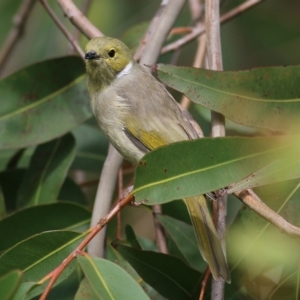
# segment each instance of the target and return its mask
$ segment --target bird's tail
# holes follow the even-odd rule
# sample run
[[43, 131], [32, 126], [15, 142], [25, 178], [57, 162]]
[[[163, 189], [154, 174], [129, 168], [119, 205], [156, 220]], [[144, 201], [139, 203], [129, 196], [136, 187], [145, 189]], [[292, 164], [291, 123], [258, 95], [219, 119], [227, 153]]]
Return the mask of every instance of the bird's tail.
[[194, 228], [198, 243], [199, 249], [203, 258], [208, 264], [212, 274], [215, 279], [222, 277], [225, 281], [229, 283], [231, 282], [229, 270], [227, 264], [226, 258], [222, 249], [220, 241], [217, 235], [215, 227], [208, 209], [205, 197], [202, 195], [200, 196], [192, 197], [184, 199], [188, 209]]

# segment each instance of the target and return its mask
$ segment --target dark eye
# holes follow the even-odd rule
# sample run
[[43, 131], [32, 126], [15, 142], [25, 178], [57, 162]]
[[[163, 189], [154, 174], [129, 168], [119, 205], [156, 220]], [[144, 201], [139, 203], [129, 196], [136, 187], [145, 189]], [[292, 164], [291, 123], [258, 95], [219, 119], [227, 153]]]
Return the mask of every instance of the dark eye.
[[108, 52], [108, 54], [112, 59], [115, 55], [115, 51], [116, 50], [112, 49]]

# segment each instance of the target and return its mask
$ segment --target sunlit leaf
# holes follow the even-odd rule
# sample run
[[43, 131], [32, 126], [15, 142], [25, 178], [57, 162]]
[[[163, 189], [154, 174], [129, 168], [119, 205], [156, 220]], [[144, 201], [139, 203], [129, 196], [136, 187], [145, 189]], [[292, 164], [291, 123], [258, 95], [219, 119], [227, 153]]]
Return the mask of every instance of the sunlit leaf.
[[201, 69], [171, 66], [159, 64], [157, 68], [158, 75], [160, 79], [169, 86], [183, 93], [193, 101], [198, 103], [210, 109], [221, 113], [231, 120], [237, 123], [255, 127], [266, 128], [274, 131], [299, 133], [300, 123], [299, 115], [300, 109], [300, 66], [277, 67], [259, 68], [245, 71], [223, 72]]

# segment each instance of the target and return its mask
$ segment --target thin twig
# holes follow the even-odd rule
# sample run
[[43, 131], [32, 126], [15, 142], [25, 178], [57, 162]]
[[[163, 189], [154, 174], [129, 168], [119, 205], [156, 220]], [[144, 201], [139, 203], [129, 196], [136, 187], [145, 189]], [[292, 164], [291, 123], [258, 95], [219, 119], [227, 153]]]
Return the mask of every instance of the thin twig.
[[[118, 201], [121, 201], [123, 197], [123, 172], [122, 165], [119, 170], [118, 177]], [[117, 227], [116, 238], [117, 240], [121, 240], [121, 213], [120, 210], [117, 214]]]
[[300, 228], [293, 225], [288, 222], [282, 217], [270, 208], [262, 201], [260, 199], [253, 191], [249, 189], [250, 190], [244, 190], [233, 193], [240, 200], [259, 215], [269, 222], [274, 225], [280, 230], [291, 236], [300, 238]]
[[76, 51], [81, 57], [83, 60], [84, 58], [84, 53], [83, 51], [77, 42], [73, 37], [71, 34], [59, 19], [49, 5], [47, 1], [48, 0], [40, 0], [41, 4], [43, 5], [45, 9], [53, 20], [60, 30], [65, 36], [72, 45]]
[[201, 286], [201, 291], [199, 296], [199, 300], [204, 300], [205, 292], [209, 278], [210, 278], [211, 272], [209, 268], [210, 267], [207, 267], [205, 273], [204, 278], [201, 284], [202, 288]]
[[[205, 5], [205, 11], [207, 46], [207, 56], [208, 68], [214, 70], [223, 70], [221, 46], [220, 33], [219, 0], [206, 0]], [[216, 202], [217, 208], [216, 228], [224, 253], [226, 253], [226, 225], [227, 203], [227, 195], [222, 195], [218, 197]], [[224, 115], [211, 111], [212, 137], [216, 137], [225, 136], [225, 120]], [[211, 299], [216, 300], [224, 299], [225, 283], [224, 279], [221, 278], [217, 280], [212, 279], [212, 288]]]
[[95, 236], [101, 229], [105, 227], [110, 220], [125, 206], [135, 199], [134, 198], [133, 194], [129, 194], [118, 203], [109, 213], [109, 214], [100, 220], [95, 227], [91, 228], [87, 231], [89, 234], [69, 256], [62, 262], [60, 266], [50, 273], [43, 278], [40, 282], [41, 284], [46, 280], [51, 279], [47, 286], [40, 298], [40, 300], [45, 300], [51, 289], [60, 275], [63, 271], [70, 263], [76, 256], [78, 252], [80, 253]]
[[[205, 26], [201, 26], [203, 27], [197, 27], [192, 30], [192, 32], [186, 35], [180, 39], [162, 48], [161, 54], [164, 54], [175, 50], [187, 44], [192, 41], [205, 32]], [[222, 24], [226, 22], [240, 14], [245, 12], [256, 5], [260, 3], [265, 0], [249, 0], [247, 1], [221, 16], [220, 21]]]
[[161, 214], [162, 212], [161, 205], [154, 205], [152, 209], [153, 213], [154, 224], [155, 232], [155, 237], [156, 243], [160, 252], [163, 253], [168, 254], [168, 249], [164, 230], [162, 226], [159, 222], [156, 217], [157, 214]]
[[[199, 27], [203, 26], [204, 6], [200, 1], [196, 0], [189, 0], [189, 4], [192, 17], [192, 21], [195, 26], [196, 27], [201, 26]], [[198, 39], [197, 44], [198, 44], [195, 57], [194, 56], [193, 67], [198, 68], [202, 67], [203, 65], [204, 60], [206, 52], [206, 37], [205, 35], [201, 35]], [[187, 110], [191, 104], [191, 100], [188, 98], [183, 94], [182, 98], [180, 102], [181, 106]]]
[[13, 27], [9, 33], [9, 34], [5, 41], [0, 54], [0, 77], [3, 73], [3, 72], [5, 65], [9, 60], [10, 55], [14, 52], [12, 51], [17, 43], [20, 39], [20, 36], [23, 34], [25, 25], [28, 18], [33, 8], [36, 1], [34, 0], [25, 0], [23, 1], [22, 1], [18, 11], [17, 12], [14, 16], [13, 19]]
[[[82, 15], [86, 15], [89, 9], [91, 2], [91, 0], [84, 0], [81, 7], [81, 12], [84, 14]], [[74, 40], [78, 43], [78, 42], [80, 38], [81, 32], [77, 29], [79, 28], [74, 27], [74, 32], [72, 33], [73, 39]], [[68, 53], [70, 54], [74, 54], [75, 50], [71, 43], [69, 43], [69, 49]]]
[[102, 32], [90, 22], [71, 0], [57, 0], [58, 3], [61, 7], [66, 17], [68, 17], [72, 24], [82, 32], [89, 39], [100, 36], [103, 36]]

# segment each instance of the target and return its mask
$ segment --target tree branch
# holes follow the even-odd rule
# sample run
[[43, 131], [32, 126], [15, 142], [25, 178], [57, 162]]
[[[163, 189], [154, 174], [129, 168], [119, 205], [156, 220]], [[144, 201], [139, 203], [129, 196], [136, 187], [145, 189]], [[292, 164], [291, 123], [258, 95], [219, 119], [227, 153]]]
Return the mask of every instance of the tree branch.
[[57, 0], [58, 3], [61, 7], [66, 17], [68, 17], [70, 21], [74, 26], [80, 30], [82, 34], [83, 34], [90, 39], [95, 37], [102, 36], [103, 36], [102, 32], [90, 22], [76, 6], [71, 0]]
[[[164, 54], [175, 50], [192, 41], [205, 32], [205, 27], [204, 25], [201, 27], [197, 27], [192, 30], [192, 32], [186, 35], [180, 39], [162, 48], [161, 54]], [[249, 0], [244, 3], [240, 5], [228, 12], [221, 16], [220, 21], [222, 24], [226, 22], [240, 14], [248, 10], [256, 5], [260, 3], [265, 0]]]
[[[219, 0], [206, 0], [205, 4], [206, 22], [207, 51], [208, 68], [214, 70], [223, 70], [221, 46], [220, 31]], [[217, 196], [217, 201], [215, 201], [217, 208], [214, 212], [216, 223], [216, 227], [219, 238], [221, 242], [224, 253], [226, 253], [226, 226], [227, 204], [227, 195]], [[216, 137], [225, 136], [225, 119], [223, 115], [212, 111], [211, 113], [212, 133], [212, 137]], [[212, 290], [211, 299], [216, 300], [224, 299], [225, 283], [224, 279], [214, 280], [213, 278], [212, 285]]]
[[77, 42], [73, 37], [71, 34], [59, 19], [49, 5], [47, 1], [48, 0], [40, 0], [40, 2], [53, 20], [60, 30], [65, 36], [72, 45], [76, 51], [81, 57], [84, 61], [84, 53], [83, 51]]

